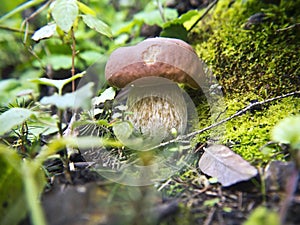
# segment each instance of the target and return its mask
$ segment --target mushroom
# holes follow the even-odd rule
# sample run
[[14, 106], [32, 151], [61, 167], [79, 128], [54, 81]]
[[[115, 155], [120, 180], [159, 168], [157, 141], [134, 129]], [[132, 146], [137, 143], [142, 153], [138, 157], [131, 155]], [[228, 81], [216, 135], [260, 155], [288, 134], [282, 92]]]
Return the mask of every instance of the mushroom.
[[[199, 88], [199, 84], [204, 77], [204, 71], [200, 60], [190, 45], [183, 41], [177, 39], [165, 38], [150, 38], [134, 46], [117, 48], [111, 55], [106, 65], [105, 74], [107, 80], [110, 85], [123, 89], [116, 99], [119, 104], [125, 104], [128, 112], [124, 119], [132, 124], [133, 128], [129, 133], [130, 127], [127, 123], [117, 127], [114, 131], [121, 142], [129, 147], [141, 150], [150, 148], [177, 135], [183, 134], [186, 130], [188, 117], [188, 110], [185, 97], [182, 90], [176, 83], [183, 83], [195, 88]], [[138, 132], [140, 135], [138, 141], [131, 138]]]

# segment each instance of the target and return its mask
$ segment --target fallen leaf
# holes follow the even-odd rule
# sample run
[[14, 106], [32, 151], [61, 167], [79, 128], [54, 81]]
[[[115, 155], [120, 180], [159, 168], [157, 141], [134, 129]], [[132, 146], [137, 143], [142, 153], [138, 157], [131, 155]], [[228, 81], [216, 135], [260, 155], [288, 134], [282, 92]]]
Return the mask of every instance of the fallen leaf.
[[226, 187], [239, 182], [247, 180], [257, 175], [257, 169], [249, 164], [250, 163], [245, 160], [239, 155], [235, 153], [227, 147], [223, 145], [212, 145], [206, 148], [204, 153], [200, 159], [199, 163], [199, 167], [203, 173], [213, 177], [216, 177], [221, 184]]

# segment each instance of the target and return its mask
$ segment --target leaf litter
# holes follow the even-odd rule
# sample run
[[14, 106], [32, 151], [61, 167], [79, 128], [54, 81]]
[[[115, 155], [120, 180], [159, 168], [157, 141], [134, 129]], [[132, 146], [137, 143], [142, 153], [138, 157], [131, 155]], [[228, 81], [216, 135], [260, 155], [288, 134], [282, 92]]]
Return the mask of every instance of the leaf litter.
[[227, 147], [223, 145], [212, 145], [204, 149], [206, 150], [199, 161], [199, 167], [203, 173], [213, 177], [216, 177], [221, 184], [225, 187], [232, 185], [238, 182], [244, 181], [256, 176], [257, 174], [257, 169], [251, 165], [239, 155], [235, 153]]

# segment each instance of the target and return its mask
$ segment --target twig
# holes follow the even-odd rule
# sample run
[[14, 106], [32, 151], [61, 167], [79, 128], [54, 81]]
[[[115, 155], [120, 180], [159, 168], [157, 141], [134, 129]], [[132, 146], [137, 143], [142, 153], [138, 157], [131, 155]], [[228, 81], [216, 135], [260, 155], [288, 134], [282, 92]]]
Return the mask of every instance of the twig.
[[[46, 72], [46, 70], [41, 58], [35, 53], [32, 47], [33, 46], [29, 46], [28, 48], [27, 46], [27, 51], [35, 57], [37, 61], [38, 61], [45, 72]], [[24, 46], [26, 47], [25, 44]]]
[[212, 208], [211, 209], [206, 219], [203, 224], [205, 225], [209, 225], [211, 223], [216, 210], [216, 208], [214, 207]]
[[291, 25], [285, 28], [282, 28], [275, 31], [277, 32], [285, 31], [291, 29], [292, 29], [298, 26], [300, 26], [300, 23], [296, 23], [296, 24]]
[[215, 122], [219, 119], [221, 115], [225, 113], [227, 111], [228, 107], [226, 107], [222, 112], [221, 111], [217, 117], [216, 116]]
[[193, 30], [194, 27], [204, 18], [213, 7], [213, 6], [217, 4], [218, 0], [213, 1], [209, 6], [208, 6], [206, 10], [194, 24], [189, 28], [188, 32], [191, 32], [189, 31]]
[[[24, 31], [20, 29], [9, 27], [5, 27], [7, 26], [0, 25], [0, 29], [1, 29], [5, 30], [19, 33], [23, 33]], [[27, 30], [28, 34], [32, 34], [35, 32], [33, 31], [28, 31]]]
[[224, 123], [228, 121], [245, 113], [251, 109], [255, 108], [255, 107], [263, 105], [271, 102], [274, 101], [288, 97], [300, 94], [300, 91], [295, 91], [279, 96], [278, 96], [268, 99], [258, 102], [252, 103], [249, 105], [238, 111], [234, 114], [218, 122], [211, 125], [200, 130], [198, 130], [182, 136], [180, 136], [175, 139], [169, 140], [171, 141], [164, 142], [154, 147], [155, 148], [163, 147], [170, 144], [179, 142], [182, 140], [184, 140], [192, 138], [199, 134], [203, 133]]
[[26, 43], [27, 38], [28, 34], [30, 34], [28, 30], [28, 24], [29, 20], [33, 18], [39, 14], [47, 7], [48, 7], [53, 0], [50, 0], [48, 1], [38, 9], [34, 12], [22, 22], [20, 30], [21, 29], [22, 31], [25, 24], [26, 26], [26, 30], [24, 36], [23, 42]]
[[169, 184], [172, 180], [173, 179], [169, 179], [161, 185], [158, 189], [158, 191], [160, 191], [166, 187], [168, 184], [169, 186]]

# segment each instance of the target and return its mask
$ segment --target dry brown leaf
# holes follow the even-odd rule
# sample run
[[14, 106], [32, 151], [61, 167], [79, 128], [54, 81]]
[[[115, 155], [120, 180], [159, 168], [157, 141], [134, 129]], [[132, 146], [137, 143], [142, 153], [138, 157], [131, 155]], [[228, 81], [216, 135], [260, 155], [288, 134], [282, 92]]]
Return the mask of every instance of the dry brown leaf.
[[199, 161], [199, 167], [203, 173], [213, 177], [217, 178], [220, 183], [224, 186], [229, 186], [238, 182], [248, 180], [253, 177], [257, 175], [257, 169], [251, 165], [239, 155], [235, 153], [227, 147], [223, 145], [212, 145], [204, 149], [205, 151]]

